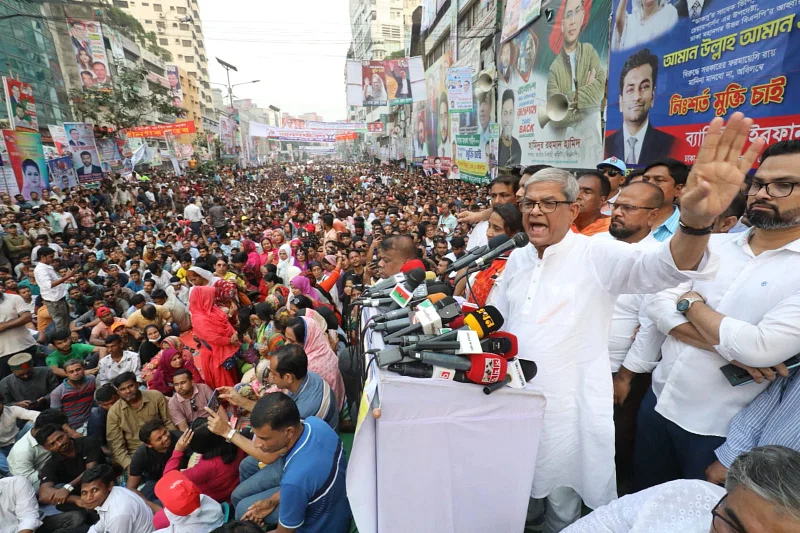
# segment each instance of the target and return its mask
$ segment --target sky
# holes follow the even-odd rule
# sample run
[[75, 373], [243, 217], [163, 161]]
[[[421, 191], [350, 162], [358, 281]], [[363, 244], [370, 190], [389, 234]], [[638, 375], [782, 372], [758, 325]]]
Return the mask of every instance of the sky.
[[265, 108], [272, 105], [295, 116], [315, 111], [327, 121], [344, 120], [346, 113], [346, 99], [344, 79], [345, 60], [351, 37], [348, 0], [199, 0], [199, 4], [212, 88], [222, 88], [226, 97], [227, 89], [212, 82], [226, 84], [226, 71], [217, 61], [217, 57], [238, 68], [238, 72], [231, 71], [231, 85], [258, 79], [260, 83], [243, 85], [233, 88], [234, 98], [252, 99], [257, 106]]

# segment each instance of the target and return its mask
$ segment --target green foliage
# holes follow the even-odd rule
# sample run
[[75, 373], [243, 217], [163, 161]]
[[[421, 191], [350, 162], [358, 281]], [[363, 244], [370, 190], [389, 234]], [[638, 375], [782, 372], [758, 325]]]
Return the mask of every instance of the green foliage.
[[386, 59], [400, 59], [405, 58], [405, 51], [403, 50], [399, 50], [394, 52], [393, 52], [387, 56], [386, 55]]
[[146, 30], [138, 20], [121, 9], [114, 7], [108, 7], [106, 14], [112, 26], [128, 31], [123, 32], [130, 35], [149, 51], [159, 56], [166, 61], [172, 61], [172, 54], [167, 50], [159, 46], [155, 32]]
[[70, 96], [76, 115], [83, 121], [90, 121], [100, 126], [107, 125], [119, 129], [143, 125], [147, 115], [154, 113], [159, 116], [180, 117], [185, 116], [185, 110], [173, 106], [169, 89], [159, 84], [146, 82], [147, 69], [141, 68], [130, 68], [119, 65], [117, 75], [112, 78], [113, 84], [111, 88], [99, 89], [79, 89], [71, 92]]

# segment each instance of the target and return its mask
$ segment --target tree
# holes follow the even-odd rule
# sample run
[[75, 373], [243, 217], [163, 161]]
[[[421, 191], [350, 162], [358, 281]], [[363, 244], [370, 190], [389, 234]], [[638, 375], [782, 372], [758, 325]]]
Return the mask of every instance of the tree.
[[70, 95], [76, 115], [84, 121], [91, 121], [98, 125], [109, 125], [119, 129], [143, 125], [146, 116], [154, 113], [159, 116], [180, 117], [185, 116], [185, 110], [173, 105], [170, 90], [160, 84], [147, 82], [147, 70], [141, 67], [131, 68], [119, 65], [110, 88], [94, 88], [73, 90]]
[[403, 50], [399, 50], [389, 54], [386, 58], [387, 59], [401, 59], [405, 58], [405, 51]]

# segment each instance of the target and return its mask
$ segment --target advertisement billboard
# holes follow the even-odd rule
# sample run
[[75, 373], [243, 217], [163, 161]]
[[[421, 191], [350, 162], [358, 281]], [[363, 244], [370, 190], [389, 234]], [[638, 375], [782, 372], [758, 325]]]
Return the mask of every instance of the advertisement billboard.
[[31, 199], [31, 193], [36, 192], [41, 199], [41, 191], [50, 188], [49, 176], [42, 145], [42, 138], [40, 134], [15, 130], [3, 130], [3, 138], [5, 142], [8, 156], [8, 163], [13, 171], [19, 192], [27, 199]]
[[65, 122], [64, 126], [68, 140], [68, 147], [78, 179], [81, 184], [87, 184], [96, 183], [106, 177], [103, 171], [95, 140], [92, 124], [75, 122]]
[[8, 77], [3, 77], [2, 80], [5, 93], [9, 121], [11, 125], [11, 129], [24, 131], [37, 132], [39, 131], [38, 121], [33, 90], [31, 85]]
[[82, 85], [86, 89], [111, 89], [111, 75], [100, 22], [89, 20], [67, 19], [73, 54]]

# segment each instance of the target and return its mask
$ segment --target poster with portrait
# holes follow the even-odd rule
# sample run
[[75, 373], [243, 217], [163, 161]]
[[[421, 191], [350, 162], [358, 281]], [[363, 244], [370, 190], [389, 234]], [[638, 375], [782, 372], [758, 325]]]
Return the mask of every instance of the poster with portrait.
[[510, 0], [505, 3], [503, 22], [503, 28], [501, 36], [501, 42], [504, 42], [513, 37], [520, 31], [531, 23], [539, 16], [541, 8], [541, 0]]
[[[420, 117], [425, 124], [425, 136], [427, 155], [431, 157], [435, 156], [452, 158], [454, 142], [451, 133], [452, 126], [450, 117], [446, 86], [447, 69], [451, 66], [450, 53], [445, 53], [425, 71], [425, 84], [427, 96], [424, 102], [414, 103], [412, 117], [419, 128]], [[415, 157], [419, 157], [417, 152], [415, 147]], [[459, 120], [456, 115], [455, 120]], [[418, 140], [415, 145], [419, 144]]]
[[59, 155], [64, 155], [67, 150], [68, 152], [68, 142], [66, 132], [63, 126], [48, 125], [48, 129], [54, 144], [57, 150]]
[[708, 122], [715, 117], [727, 117], [738, 110], [754, 120], [748, 143], [760, 136], [769, 144], [782, 140], [800, 140], [800, 102], [790, 97], [792, 87], [800, 87], [800, 35], [797, 1], [775, 0], [744, 2], [737, 0], [715, 0], [696, 3], [684, 0], [663, 4], [649, 0], [614, 0], [608, 92], [608, 108], [604, 155], [619, 157], [630, 167], [643, 166], [656, 159], [671, 157], [692, 165], [706, 133]]
[[9, 163], [10, 161], [5, 141], [2, 135], [0, 135], [0, 190], [12, 197], [19, 193], [19, 189], [14, 172]]
[[468, 113], [472, 111], [473, 107], [473, 99], [472, 82], [473, 72], [471, 67], [452, 67], [447, 70], [446, 84], [447, 96], [449, 102], [448, 107], [450, 113]]
[[172, 99], [172, 106], [183, 108], [184, 94], [182, 88], [182, 84], [177, 65], [171, 64], [167, 64], [166, 69], [170, 92]]
[[413, 99], [411, 80], [409, 69], [408, 59], [394, 59], [385, 61], [385, 77], [389, 102], [389, 105], [398, 105], [412, 103]]
[[111, 75], [100, 22], [88, 20], [67, 19], [74, 58], [77, 66], [82, 86], [86, 89], [111, 89]]
[[68, 141], [68, 147], [78, 179], [81, 184], [95, 184], [107, 176], [103, 171], [95, 140], [93, 128], [91, 124], [79, 122], [65, 122], [64, 126]]
[[235, 143], [234, 139], [235, 129], [235, 122], [231, 118], [221, 115], [219, 119], [220, 129], [220, 140], [222, 144], [222, 153], [225, 155], [231, 155], [235, 153]]
[[48, 168], [51, 187], [59, 187], [63, 190], [78, 186], [78, 182], [73, 165], [72, 160], [68, 155], [56, 158], [47, 160], [47, 164]]
[[[607, 83], [610, 0], [559, 0], [553, 7], [553, 16], [539, 18], [500, 46], [498, 54], [498, 84], [497, 113], [500, 129], [497, 164], [501, 167], [539, 163], [557, 166], [593, 168], [603, 157], [601, 113]], [[572, 56], [576, 64], [570, 67]]]
[[6, 97], [6, 101], [9, 120], [12, 129], [23, 131], [37, 132], [39, 131], [37, 114], [33, 90], [31, 85], [8, 77], [2, 77], [3, 87]]
[[362, 77], [363, 105], [367, 107], [384, 106], [388, 104], [388, 97], [386, 88], [385, 73], [385, 66], [383, 61], [362, 61]]
[[101, 163], [101, 167], [105, 173], [108, 173], [122, 169], [123, 165], [123, 158], [120, 152], [119, 147], [115, 139], [111, 138], [106, 138], [102, 139], [97, 139], [96, 144]]
[[50, 190], [50, 185], [48, 171], [42, 145], [42, 138], [40, 134], [15, 130], [2, 130], [3, 138], [5, 142], [8, 156], [8, 164], [12, 169], [19, 192], [27, 199], [31, 199], [31, 193], [35, 192], [41, 197], [42, 190]]
[[124, 50], [120, 33], [115, 29], [103, 23], [102, 27], [104, 35], [108, 38], [110, 45], [113, 59], [116, 61], [121, 61], [125, 59]]

